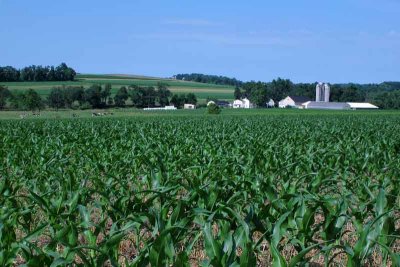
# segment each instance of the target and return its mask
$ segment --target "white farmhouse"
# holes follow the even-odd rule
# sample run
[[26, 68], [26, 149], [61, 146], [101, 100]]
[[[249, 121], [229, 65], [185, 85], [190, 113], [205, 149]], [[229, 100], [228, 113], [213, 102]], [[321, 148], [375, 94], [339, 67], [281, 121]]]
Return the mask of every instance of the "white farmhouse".
[[252, 105], [249, 99], [245, 98], [242, 100], [244, 105], [243, 108], [247, 109], [252, 108]]
[[282, 108], [292, 107], [293, 108], [300, 108], [302, 104], [306, 102], [311, 101], [311, 99], [307, 97], [301, 96], [287, 96], [286, 98], [280, 101], [279, 102], [279, 107]]
[[241, 100], [235, 100], [233, 103], [232, 107], [235, 108], [242, 108], [249, 109], [253, 107], [253, 106], [249, 99], [245, 98]]
[[236, 108], [242, 108], [243, 106], [244, 105], [242, 100], [236, 100], [233, 102], [233, 106], [231, 107]]

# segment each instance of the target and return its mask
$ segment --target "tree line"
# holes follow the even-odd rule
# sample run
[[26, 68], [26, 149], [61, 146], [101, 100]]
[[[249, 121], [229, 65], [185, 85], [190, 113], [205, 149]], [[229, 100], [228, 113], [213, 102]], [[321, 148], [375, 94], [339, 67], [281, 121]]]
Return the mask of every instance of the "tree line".
[[69, 67], [64, 63], [61, 63], [58, 67], [50, 66], [38, 66], [34, 65], [22, 68], [23, 69], [17, 69], [11, 66], [0, 67], [0, 82], [15, 82], [38, 81], [72, 81], [75, 79], [76, 73], [74, 69]]
[[186, 104], [197, 104], [197, 98], [193, 93], [183, 94], [172, 94], [166, 84], [158, 83], [157, 87], [150, 86], [146, 87], [133, 85], [127, 87], [123, 86], [116, 91], [115, 95], [112, 95], [112, 88], [111, 84], [99, 85], [93, 85], [87, 88], [80, 86], [70, 86], [56, 87], [52, 88], [46, 99], [42, 99], [40, 95], [33, 89], [29, 89], [26, 91], [14, 91], [12, 92], [5, 87], [0, 85], [0, 110], [5, 108], [8, 104], [9, 108], [17, 110], [40, 110], [46, 107], [46, 106], [57, 110], [62, 108], [81, 109], [117, 107], [125, 107], [128, 105], [127, 101], [130, 100], [130, 106], [138, 108], [153, 107], [162, 107], [168, 105], [173, 105], [178, 108], [182, 108]]
[[[330, 98], [332, 102], [370, 102], [384, 109], [400, 109], [400, 82], [386, 82], [379, 84], [332, 84]], [[290, 95], [303, 96], [309, 97], [311, 99], [315, 99], [315, 91], [316, 83], [300, 83], [296, 84], [287, 79], [278, 78], [273, 80], [272, 82], [257, 82], [253, 81], [244, 83], [239, 87], [235, 87], [234, 94], [235, 99], [240, 99], [246, 97], [259, 107], [265, 107], [269, 99], [273, 99], [276, 103]]]
[[194, 82], [205, 83], [221, 85], [238, 86], [242, 86], [243, 82], [234, 78], [224, 77], [226, 76], [209, 75], [193, 73], [191, 74], [178, 74], [174, 76], [177, 80], [193, 81]]

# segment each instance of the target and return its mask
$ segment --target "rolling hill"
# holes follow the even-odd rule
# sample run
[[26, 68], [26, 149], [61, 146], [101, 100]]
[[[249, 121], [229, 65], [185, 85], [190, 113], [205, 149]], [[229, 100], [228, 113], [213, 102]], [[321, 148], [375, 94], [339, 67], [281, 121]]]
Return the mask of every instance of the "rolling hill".
[[204, 103], [207, 98], [214, 98], [226, 100], [233, 100], [233, 95], [234, 87], [230, 86], [210, 84], [201, 83], [169, 79], [134, 75], [114, 74], [106, 74], [102, 75], [94, 74], [77, 74], [75, 81], [49, 82], [2, 82], [1, 85], [5, 85], [11, 90], [21, 90], [34, 89], [43, 97], [47, 96], [53, 87], [64, 86], [81, 86], [88, 87], [94, 84], [99, 84], [103, 85], [109, 82], [112, 86], [112, 92], [114, 95], [121, 86], [137, 85], [142, 86], [156, 86], [158, 82], [162, 82], [168, 85], [169, 88], [172, 93], [194, 93], [197, 97], [200, 103]]

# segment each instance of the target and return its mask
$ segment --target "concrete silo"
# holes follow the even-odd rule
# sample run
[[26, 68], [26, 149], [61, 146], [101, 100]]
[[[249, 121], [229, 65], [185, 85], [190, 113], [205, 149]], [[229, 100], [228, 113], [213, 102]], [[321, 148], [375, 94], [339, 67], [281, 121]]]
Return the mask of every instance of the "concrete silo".
[[330, 87], [326, 82], [324, 85], [324, 102], [330, 102]]
[[326, 83], [321, 83], [321, 82], [316, 85], [316, 102], [329, 102], [330, 98], [330, 86]]

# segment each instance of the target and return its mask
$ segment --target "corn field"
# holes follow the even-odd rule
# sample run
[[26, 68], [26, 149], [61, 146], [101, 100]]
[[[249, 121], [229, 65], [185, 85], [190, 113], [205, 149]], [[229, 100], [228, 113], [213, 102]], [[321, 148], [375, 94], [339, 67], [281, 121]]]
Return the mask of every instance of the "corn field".
[[105, 119], [85, 119], [4, 121], [0, 123], [0, 266], [280, 266], [400, 266], [400, 117], [366, 113], [361, 115], [354, 115], [224, 116]]

